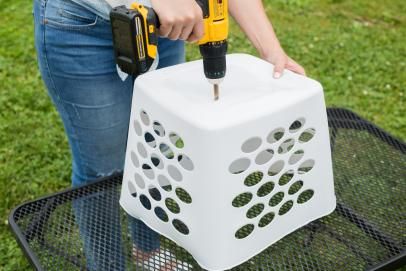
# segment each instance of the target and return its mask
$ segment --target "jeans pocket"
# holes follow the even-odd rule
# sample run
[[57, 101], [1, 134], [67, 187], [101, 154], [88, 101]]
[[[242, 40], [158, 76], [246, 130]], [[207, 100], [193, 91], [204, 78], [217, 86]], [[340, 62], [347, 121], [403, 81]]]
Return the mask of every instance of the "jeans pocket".
[[87, 9], [69, 0], [49, 0], [47, 5], [46, 20], [45, 22], [50, 26], [60, 29], [67, 30], [76, 30], [78, 31], [83, 30], [90, 29], [96, 25], [98, 21], [99, 17], [95, 14]]

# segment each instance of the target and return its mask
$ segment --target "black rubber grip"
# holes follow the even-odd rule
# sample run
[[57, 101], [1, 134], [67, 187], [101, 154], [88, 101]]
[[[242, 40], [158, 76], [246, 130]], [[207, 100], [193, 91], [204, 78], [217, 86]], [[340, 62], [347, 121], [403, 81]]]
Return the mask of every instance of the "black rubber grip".
[[201, 45], [200, 46], [200, 51], [203, 58], [204, 70], [205, 76], [209, 79], [217, 79], [224, 78], [226, 73], [226, 55], [228, 46], [227, 41], [221, 41], [219, 42], [211, 42]]

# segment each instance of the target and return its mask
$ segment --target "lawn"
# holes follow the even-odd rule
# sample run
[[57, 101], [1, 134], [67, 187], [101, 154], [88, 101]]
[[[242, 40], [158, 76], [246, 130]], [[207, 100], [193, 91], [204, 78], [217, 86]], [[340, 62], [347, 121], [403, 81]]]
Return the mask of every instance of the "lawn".
[[[352, 109], [405, 141], [406, 135], [405, 85], [406, 81], [406, 1], [402, 0], [379, 1], [375, 0], [265, 0], [267, 11], [273, 22], [281, 42], [289, 55], [300, 62], [307, 70], [309, 76], [320, 81], [324, 85], [326, 101], [329, 106], [339, 106]], [[19, 203], [66, 188], [70, 185], [70, 160], [68, 147], [62, 125], [54, 108], [48, 98], [37, 69], [35, 52], [33, 42], [32, 1], [24, 0], [0, 0], [0, 201], [0, 271], [31, 270], [8, 228], [7, 217], [11, 209]], [[257, 54], [236, 25], [231, 24], [230, 51]], [[188, 59], [198, 59], [199, 55], [196, 48], [188, 47]]]

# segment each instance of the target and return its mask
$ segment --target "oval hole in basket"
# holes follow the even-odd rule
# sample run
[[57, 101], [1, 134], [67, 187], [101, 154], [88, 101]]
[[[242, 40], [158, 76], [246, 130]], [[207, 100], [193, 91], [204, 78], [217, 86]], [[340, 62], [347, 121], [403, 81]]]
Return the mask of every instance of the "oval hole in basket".
[[163, 169], [164, 168], [164, 164], [162, 160], [158, 155], [154, 154], [152, 154], [151, 157], [151, 163], [156, 167], [159, 169]]
[[301, 160], [303, 158], [304, 154], [304, 150], [299, 150], [295, 151], [290, 157], [289, 160], [289, 164], [291, 165], [295, 164]]
[[305, 120], [304, 118], [300, 118], [296, 120], [290, 125], [289, 130], [289, 132], [294, 133], [298, 132], [303, 126], [305, 124]]
[[168, 159], [173, 159], [174, 157], [174, 153], [170, 147], [166, 144], [165, 143], [161, 143], [159, 146], [159, 148], [162, 154]]
[[269, 176], [273, 176], [277, 175], [281, 172], [284, 167], [285, 164], [283, 160], [279, 160], [272, 164], [268, 170], [268, 174]]
[[248, 158], [240, 158], [234, 161], [233, 161], [229, 167], [229, 172], [233, 174], [239, 174], [245, 171], [249, 168], [251, 162], [250, 161]]
[[254, 218], [261, 214], [264, 209], [264, 204], [260, 203], [257, 204], [253, 206], [248, 210], [246, 214], [247, 218]]
[[128, 186], [129, 192], [132, 197], [137, 197], [137, 191], [134, 185], [131, 181], [128, 181]]
[[293, 138], [290, 138], [281, 143], [278, 149], [278, 153], [280, 154], [284, 154], [288, 152], [294, 147], [295, 141]]
[[134, 127], [135, 133], [139, 136], [143, 135], [142, 134], [142, 129], [140, 123], [136, 120], [135, 120], [133, 125]]
[[182, 149], [184, 146], [184, 142], [182, 138], [177, 134], [173, 132], [171, 134], [170, 132], [169, 138], [172, 144], [176, 147], [180, 149]]
[[242, 207], [246, 205], [251, 201], [253, 197], [252, 193], [246, 192], [243, 193], [235, 197], [232, 202], [232, 206], [236, 207], [237, 208]]
[[294, 201], [290, 200], [286, 202], [280, 207], [279, 211], [279, 215], [284, 215], [290, 211], [293, 206], [293, 202]]
[[299, 166], [298, 171], [299, 174], [303, 174], [307, 173], [313, 169], [315, 164], [315, 161], [311, 159], [305, 161]]
[[305, 203], [311, 199], [314, 195], [314, 191], [310, 189], [303, 191], [298, 197], [297, 203], [301, 204]]
[[263, 185], [258, 189], [257, 194], [259, 197], [263, 197], [269, 195], [273, 190], [275, 186], [275, 185], [271, 180]]
[[147, 158], [147, 152], [144, 146], [140, 141], [137, 145], [137, 149], [139, 154], [140, 154], [141, 157], [146, 158]]
[[177, 188], [176, 188], [175, 192], [179, 199], [183, 202], [188, 204], [192, 203], [192, 197], [190, 195], [185, 189], [179, 187]]
[[174, 178], [174, 180], [179, 182], [182, 181], [183, 177], [180, 171], [175, 166], [171, 165], [169, 165], [168, 168], [168, 173], [173, 180]]
[[265, 149], [267, 150], [262, 151], [256, 156], [255, 160], [256, 164], [261, 165], [268, 163], [272, 158], [274, 154], [274, 151], [271, 149]]
[[267, 137], [267, 141], [272, 144], [273, 143], [278, 142], [283, 137], [285, 132], [284, 128], [277, 128], [270, 132], [268, 136]]
[[266, 214], [260, 219], [258, 226], [260, 227], [264, 227], [270, 224], [273, 220], [275, 216], [275, 213], [274, 212], [270, 212]]
[[261, 181], [263, 177], [263, 173], [259, 171], [255, 171], [247, 176], [244, 181], [244, 184], [249, 187], [255, 185]]
[[141, 203], [145, 209], [150, 210], [151, 210], [151, 203], [147, 196], [146, 196], [142, 194], [141, 194], [139, 198]]
[[130, 157], [131, 155], [131, 160], [134, 166], [138, 168], [140, 165], [139, 160], [135, 152], [131, 151]]
[[293, 170], [289, 170], [281, 176], [279, 180], [279, 185], [283, 186], [284, 185], [285, 185], [291, 181], [294, 176], [294, 172]]
[[235, 236], [238, 239], [243, 239], [247, 237], [252, 233], [254, 229], [254, 225], [252, 224], [247, 224], [236, 231]]
[[169, 192], [172, 190], [172, 186], [171, 183], [168, 178], [163, 175], [159, 175], [158, 178], [158, 182], [161, 188], [166, 191]]
[[163, 198], [162, 197], [160, 191], [155, 187], [151, 185], [152, 186], [149, 186], [148, 190], [150, 195], [154, 200], [159, 201]]
[[282, 201], [284, 197], [284, 193], [282, 192], [283, 191], [279, 192], [272, 196], [269, 202], [269, 205], [272, 207], [276, 206]]
[[178, 161], [181, 166], [186, 170], [191, 171], [194, 169], [194, 165], [192, 160], [186, 155], [184, 154], [180, 154], [178, 157]]
[[303, 186], [303, 181], [298, 181], [294, 183], [293, 183], [289, 189], [288, 192], [291, 195], [296, 194]]
[[311, 128], [309, 128], [305, 130], [299, 137], [299, 141], [300, 143], [304, 143], [308, 142], [313, 138], [316, 133], [315, 129]]
[[143, 172], [146, 177], [152, 180], [153, 179], [155, 178], [155, 174], [151, 166], [147, 164], [143, 164], [142, 167]]
[[145, 187], [145, 182], [143, 178], [137, 173], [135, 173], [134, 176], [134, 180], [136, 184], [139, 188], [144, 189]]
[[254, 137], [247, 140], [242, 144], [241, 149], [244, 153], [249, 153], [253, 152], [259, 148], [262, 143], [262, 139], [259, 137]]
[[164, 127], [158, 122], [156, 120], [153, 124], [153, 129], [156, 134], [161, 137], [165, 136], [165, 131]]
[[174, 219], [172, 222], [173, 225], [177, 231], [185, 235], [188, 235], [189, 234], [189, 230], [186, 224], [182, 222], [182, 221], [178, 219]]
[[169, 218], [166, 212], [160, 207], [156, 207], [154, 210], [155, 215], [162, 221], [164, 222], [168, 222], [169, 220]]
[[169, 211], [170, 211], [175, 214], [181, 213], [180, 212], [180, 208], [178, 204], [175, 200], [171, 198], [167, 198], [165, 201], [165, 204]]
[[144, 136], [145, 141], [151, 148], [155, 148], [157, 144], [155, 138], [151, 133], [147, 132], [146, 132]]
[[149, 126], [150, 122], [150, 120], [149, 116], [145, 110], [141, 110], [140, 115], [141, 120], [142, 122], [145, 126]]

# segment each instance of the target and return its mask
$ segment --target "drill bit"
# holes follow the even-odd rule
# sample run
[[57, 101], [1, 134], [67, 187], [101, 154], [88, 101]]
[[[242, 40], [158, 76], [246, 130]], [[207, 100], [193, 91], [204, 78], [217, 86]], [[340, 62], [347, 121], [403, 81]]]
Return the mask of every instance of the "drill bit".
[[214, 95], [214, 99], [215, 101], [219, 100], [219, 85], [217, 84], [213, 84]]

